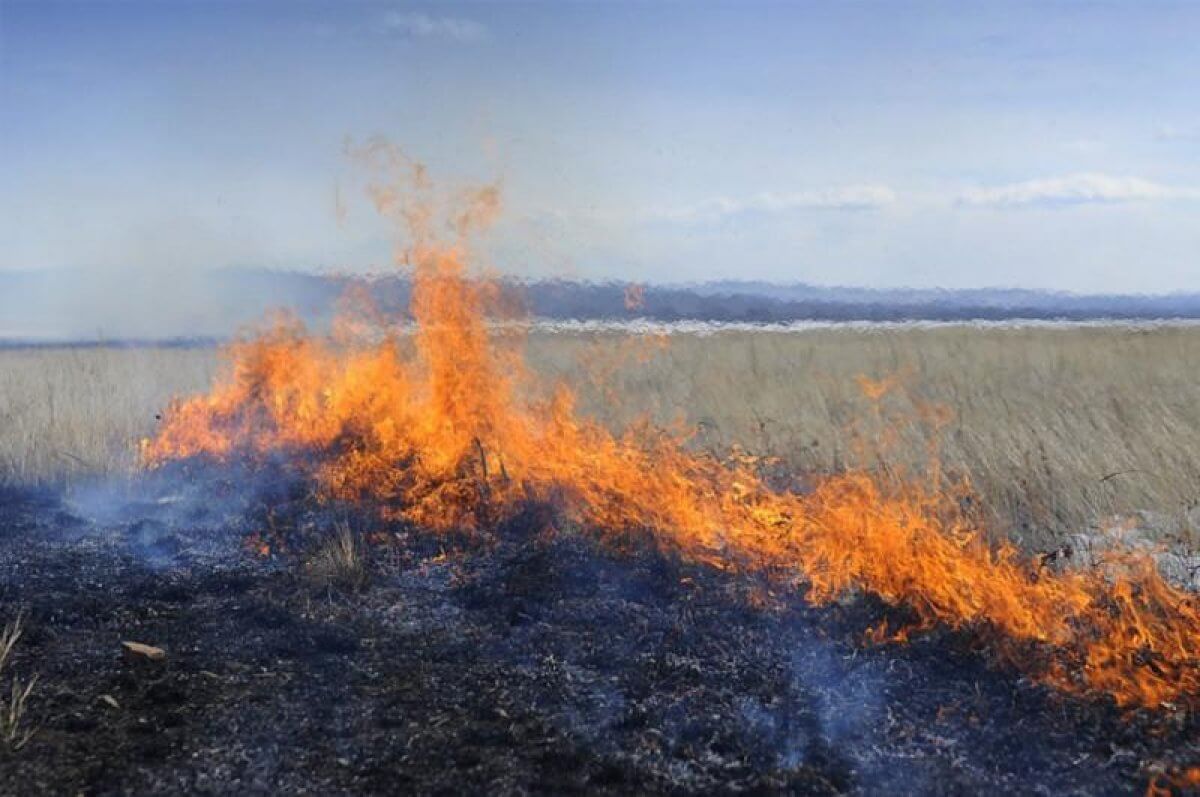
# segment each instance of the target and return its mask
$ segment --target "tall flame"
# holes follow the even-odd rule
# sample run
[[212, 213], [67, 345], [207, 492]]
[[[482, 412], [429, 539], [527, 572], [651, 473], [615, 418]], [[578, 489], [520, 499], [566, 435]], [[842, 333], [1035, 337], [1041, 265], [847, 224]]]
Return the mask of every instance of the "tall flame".
[[[921, 481], [884, 482], [864, 470], [825, 476], [804, 494], [770, 487], [753, 458], [739, 453], [725, 460], [689, 449], [686, 434], [639, 423], [619, 435], [577, 412], [571, 388], [538, 380], [524, 366], [518, 339], [488, 327], [487, 311], [498, 295], [493, 282], [469, 274], [464, 233], [454, 245], [436, 245], [423, 233], [404, 255], [412, 268], [414, 335], [386, 328], [372, 336], [341, 331], [326, 337], [309, 334], [298, 321], [284, 316], [256, 337], [233, 344], [227, 351], [229, 366], [210, 393], [173, 403], [156, 437], [143, 443], [143, 460], [151, 468], [173, 459], [202, 456], [219, 460], [287, 457], [310, 477], [319, 495], [331, 500], [371, 503], [387, 518], [431, 530], [486, 529], [531, 502], [553, 502], [567, 521], [613, 539], [633, 532], [651, 535], [689, 559], [727, 570], [755, 570], [805, 589], [808, 600], [820, 604], [857, 589], [909, 609], [921, 630], [941, 626], [982, 634], [999, 657], [1045, 683], [1073, 693], [1111, 695], [1119, 705], [1156, 707], [1171, 700], [1193, 706], [1200, 691], [1200, 610], [1193, 595], [1166, 583], [1147, 554], [1117, 553], [1095, 570], [1056, 572], [1040, 568], [1008, 545], [992, 546], [960, 507], [960, 497]], [[383, 210], [396, 207], [396, 193], [375, 191]], [[454, 219], [459, 233], [472, 223], [465, 212]], [[401, 215], [428, 227], [429, 213]]]

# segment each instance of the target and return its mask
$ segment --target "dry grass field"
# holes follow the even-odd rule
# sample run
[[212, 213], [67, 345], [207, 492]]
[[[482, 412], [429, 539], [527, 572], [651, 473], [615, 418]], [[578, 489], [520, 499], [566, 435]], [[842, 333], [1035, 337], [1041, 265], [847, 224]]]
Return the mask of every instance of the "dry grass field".
[[[616, 427], [646, 414], [659, 423], [684, 418], [695, 430], [695, 443], [721, 452], [736, 444], [756, 453], [773, 455], [796, 471], [821, 472], [857, 465], [921, 474], [935, 458], [948, 473], [968, 476], [995, 528], [1033, 549], [1116, 516], [1140, 513], [1143, 521], [1192, 548], [1200, 514], [1200, 328], [992, 328], [949, 327], [879, 331], [723, 332], [705, 336], [673, 335], [664, 345], [615, 333], [536, 333], [529, 342], [529, 359], [538, 368], [579, 386], [582, 407]], [[0, 478], [18, 482], [68, 481], [96, 474], [124, 474], [133, 467], [136, 440], [154, 430], [155, 414], [172, 395], [202, 390], [219, 365], [215, 351], [204, 349], [37, 348], [0, 350]]]
[[124, 474], [134, 466], [137, 440], [154, 430], [155, 415], [175, 394], [201, 391], [209, 384], [218, 363], [213, 349], [161, 348], [84, 347], [24, 348], [0, 349], [0, 479], [11, 482], [69, 481], [82, 476]]

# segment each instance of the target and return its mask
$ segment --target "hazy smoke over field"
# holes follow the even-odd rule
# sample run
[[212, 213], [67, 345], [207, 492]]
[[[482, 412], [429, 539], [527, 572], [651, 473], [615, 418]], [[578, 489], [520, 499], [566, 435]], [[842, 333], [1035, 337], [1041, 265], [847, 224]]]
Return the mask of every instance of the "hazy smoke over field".
[[287, 274], [254, 270], [158, 269], [120, 269], [115, 268], [11, 272], [0, 274], [0, 340], [96, 340], [159, 339], [201, 337], [226, 337], [244, 325], [255, 321], [271, 308], [290, 307], [310, 320], [319, 321], [328, 313], [340, 287], [335, 281], [315, 275]]

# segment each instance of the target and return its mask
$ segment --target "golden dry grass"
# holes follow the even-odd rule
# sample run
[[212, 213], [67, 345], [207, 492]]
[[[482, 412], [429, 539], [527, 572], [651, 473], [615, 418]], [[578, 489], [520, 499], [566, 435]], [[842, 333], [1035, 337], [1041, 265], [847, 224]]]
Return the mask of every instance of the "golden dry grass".
[[210, 349], [74, 347], [0, 349], [0, 481], [32, 482], [70, 480], [79, 476], [125, 472], [135, 464], [137, 440], [154, 430], [155, 414], [177, 393], [203, 390], [211, 380], [218, 360]]
[[367, 560], [368, 552], [364, 541], [345, 521], [336, 524], [333, 532], [310, 557], [307, 563], [307, 572], [316, 584], [323, 587], [350, 592], [356, 592], [366, 587], [370, 580], [370, 568]]
[[[617, 427], [644, 414], [661, 423], [683, 416], [696, 432], [696, 444], [720, 451], [738, 443], [754, 452], [775, 455], [797, 471], [829, 471], [856, 464], [920, 473], [934, 455], [950, 473], [968, 473], [995, 527], [1029, 547], [1038, 547], [1118, 513], [1154, 512], [1153, 526], [1191, 544], [1200, 504], [1200, 329], [1183, 327], [982, 329], [956, 327], [881, 331], [736, 332], [672, 336], [665, 346], [615, 333], [533, 334], [529, 358], [542, 371], [563, 376], [580, 389], [582, 407]], [[172, 394], [203, 389], [217, 366], [214, 351], [191, 349], [62, 349], [0, 351], [0, 472], [8, 480], [35, 481], [128, 470], [137, 440], [154, 429], [154, 414]], [[859, 377], [885, 383], [888, 389], [876, 400]]]

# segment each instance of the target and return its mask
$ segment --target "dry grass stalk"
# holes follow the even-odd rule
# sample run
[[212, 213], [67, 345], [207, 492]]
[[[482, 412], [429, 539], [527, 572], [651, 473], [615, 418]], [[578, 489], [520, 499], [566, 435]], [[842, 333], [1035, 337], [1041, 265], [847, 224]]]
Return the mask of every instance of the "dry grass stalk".
[[308, 562], [309, 573], [320, 584], [350, 592], [356, 592], [366, 587], [370, 580], [370, 571], [364, 544], [347, 522], [337, 522], [334, 527], [334, 531]]
[[[38, 679], [36, 675], [24, 683], [17, 675], [12, 678], [10, 695], [6, 703], [0, 705], [0, 739], [9, 750], [18, 751], [27, 745], [36, 732], [37, 728], [27, 727], [27, 706]], [[7, 673], [11, 656], [24, 631], [24, 615], [18, 614], [15, 619], [6, 624], [0, 634], [0, 681]]]

